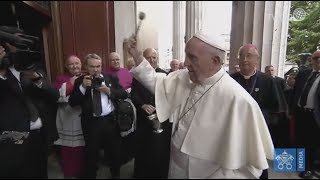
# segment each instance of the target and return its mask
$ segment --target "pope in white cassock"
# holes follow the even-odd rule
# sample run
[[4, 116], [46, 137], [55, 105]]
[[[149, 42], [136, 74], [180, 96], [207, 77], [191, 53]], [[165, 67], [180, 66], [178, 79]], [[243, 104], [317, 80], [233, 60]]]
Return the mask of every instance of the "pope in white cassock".
[[164, 73], [157, 73], [143, 57], [134, 36], [127, 41], [129, 52], [134, 58], [136, 65], [131, 71], [136, 79], [146, 86], [150, 91], [155, 93], [156, 110], [160, 123], [170, 118], [173, 123], [173, 128], [171, 142], [170, 166], [169, 171], [169, 178], [259, 178], [263, 170], [268, 168], [268, 164], [267, 159], [273, 160], [273, 155], [274, 147], [266, 124], [262, 113], [256, 101], [234, 80], [229, 75], [222, 67], [225, 56], [225, 50], [221, 47], [217, 38], [211, 38], [204, 30], [196, 34], [187, 42], [185, 50], [186, 55], [185, 62], [186, 69], [175, 71], [166, 76]]

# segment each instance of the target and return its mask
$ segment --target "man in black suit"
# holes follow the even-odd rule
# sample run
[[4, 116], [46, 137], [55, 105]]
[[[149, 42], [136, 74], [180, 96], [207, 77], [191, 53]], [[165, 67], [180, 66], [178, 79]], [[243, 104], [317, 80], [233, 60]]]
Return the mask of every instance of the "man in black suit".
[[282, 77], [275, 76], [274, 67], [271, 65], [269, 65], [265, 67], [265, 73], [270, 76], [274, 78], [276, 83], [279, 88], [279, 90], [283, 90], [282, 91], [285, 89], [286, 85], [285, 79], [281, 78]]
[[70, 96], [69, 103], [72, 107], [79, 105], [82, 107], [81, 120], [86, 146], [86, 178], [96, 178], [98, 155], [99, 148], [103, 145], [105, 154], [105, 156], [111, 156], [111, 166], [110, 170], [113, 178], [120, 178], [121, 139], [120, 134], [119, 126], [116, 120], [115, 111], [117, 99], [123, 99], [127, 98], [127, 94], [120, 84], [116, 76], [104, 75], [101, 73], [102, 67], [102, 60], [97, 54], [88, 54], [85, 58], [89, 75], [83, 75], [76, 80], [73, 91]]
[[[240, 47], [239, 51], [238, 56], [240, 71], [230, 75], [255, 99], [262, 111], [267, 124], [275, 147], [277, 146], [277, 139], [276, 134], [273, 132], [275, 124], [272, 121], [272, 114], [279, 111], [279, 98], [278, 98], [276, 86], [272, 78], [261, 72], [257, 70], [257, 66], [259, 58], [259, 54], [254, 44], [248, 44]], [[267, 170], [264, 170], [260, 178], [267, 178], [268, 176]]]
[[[21, 144], [14, 144], [6, 142], [0, 142], [0, 170], [0, 178], [47, 178], [47, 152], [48, 144], [52, 144], [58, 137], [55, 124], [55, 111], [54, 106], [59, 97], [59, 92], [51, 86], [44, 76], [44, 73], [41, 73], [33, 68], [27, 69], [21, 69], [17, 70], [18, 64], [11, 64], [10, 67], [6, 66], [2, 66], [0, 73], [0, 112], [1, 116], [0, 121], [0, 134], [4, 131], [10, 131], [25, 132], [29, 133], [28, 138]], [[0, 45], [0, 61], [4, 57], [5, 51]], [[15, 52], [10, 49], [10, 53], [15, 53]]]
[[265, 67], [265, 73], [273, 79], [275, 83], [280, 104], [279, 105], [279, 112], [276, 112], [272, 114], [272, 118], [275, 126], [275, 134], [277, 134], [277, 138], [278, 142], [277, 147], [288, 147], [290, 143], [289, 142], [289, 127], [288, 104], [286, 100], [286, 98], [284, 94], [284, 91], [286, 87], [286, 83], [285, 79], [281, 78], [282, 77], [275, 76], [274, 67], [271, 65], [269, 65]]
[[[137, 119], [136, 140], [134, 172], [134, 178], [147, 178], [166, 179], [168, 175], [170, 147], [171, 124], [168, 120], [161, 124], [163, 131], [160, 133], [155, 133], [153, 128], [152, 121], [148, 119], [148, 116], [155, 113], [155, 96], [146, 88], [139, 82], [135, 79], [133, 79], [131, 95], [132, 101], [137, 109]], [[167, 73], [161, 69], [157, 66], [157, 62], [158, 56], [156, 50], [152, 48], [147, 48], [143, 54], [146, 59], [158, 73]]]
[[294, 112], [296, 120], [295, 126], [296, 138], [296, 142], [299, 147], [306, 148], [306, 171], [300, 173], [299, 176], [302, 178], [312, 178], [313, 175], [316, 168], [312, 162], [320, 155], [316, 153], [317, 148], [320, 148], [320, 141], [318, 137], [320, 137], [320, 108], [319, 104], [320, 92], [319, 85], [320, 77], [319, 79], [320, 71], [320, 51], [318, 50], [312, 54], [312, 61], [311, 59], [312, 68], [300, 71], [296, 77], [296, 80], [294, 88], [294, 100], [295, 108]]

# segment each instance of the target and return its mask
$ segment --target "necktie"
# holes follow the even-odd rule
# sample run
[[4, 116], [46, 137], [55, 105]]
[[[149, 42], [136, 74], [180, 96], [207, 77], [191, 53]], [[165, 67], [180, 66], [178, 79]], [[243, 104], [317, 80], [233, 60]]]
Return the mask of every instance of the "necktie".
[[300, 98], [300, 103], [301, 107], [304, 107], [306, 104], [308, 95], [311, 88], [313, 84], [316, 79], [318, 74], [320, 73], [318, 72], [313, 72], [311, 77], [310, 77], [306, 83], [305, 87]]
[[101, 97], [100, 91], [99, 91], [95, 89], [93, 89], [93, 112], [96, 116], [100, 116], [102, 112]]
[[20, 72], [20, 80], [22, 91], [24, 92], [25, 102], [26, 105], [28, 109], [30, 115], [30, 119], [33, 123], [34, 122], [39, 118], [39, 113], [37, 109], [30, 98], [29, 99], [28, 94], [26, 89], [26, 85], [28, 80], [25, 79], [22, 72], [21, 74]]

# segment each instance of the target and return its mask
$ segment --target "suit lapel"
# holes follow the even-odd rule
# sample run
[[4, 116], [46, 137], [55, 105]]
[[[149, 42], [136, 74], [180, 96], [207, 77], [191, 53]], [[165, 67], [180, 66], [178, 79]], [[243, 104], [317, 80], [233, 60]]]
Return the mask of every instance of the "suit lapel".
[[16, 94], [21, 97], [23, 97], [23, 95], [24, 97], [23, 92], [21, 88], [20, 83], [17, 79], [11, 72], [12, 71], [8, 71], [7, 76], [9, 83], [8, 83], [10, 87], [11, 90]]

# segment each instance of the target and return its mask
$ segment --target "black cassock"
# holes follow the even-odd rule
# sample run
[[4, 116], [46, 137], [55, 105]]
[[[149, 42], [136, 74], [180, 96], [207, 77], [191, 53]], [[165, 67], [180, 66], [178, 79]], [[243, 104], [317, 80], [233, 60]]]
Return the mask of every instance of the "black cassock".
[[[283, 112], [286, 107], [286, 102], [281, 100], [281, 99], [285, 100], [283, 93], [280, 87], [278, 86], [273, 78], [261, 72], [257, 71], [255, 75], [251, 76], [249, 79], [245, 79], [239, 72], [232, 74], [231, 77], [237, 81], [242, 87], [246, 89], [249, 94], [255, 99], [263, 113], [271, 135], [275, 147], [281, 146], [281, 144], [286, 140], [282, 140], [283, 135], [282, 134], [283, 129], [280, 128], [279, 123], [281, 120], [275, 117], [275, 113]], [[285, 134], [288, 136], [288, 133]]]
[[[137, 110], [137, 128], [135, 134], [135, 155], [134, 174], [134, 178], [153, 178], [166, 179], [168, 176], [169, 163], [170, 151], [170, 145], [171, 131], [172, 125], [168, 120], [162, 123], [161, 124], [163, 131], [160, 135], [153, 132], [152, 122], [147, 118], [148, 114], [142, 109], [142, 105], [149, 104], [155, 106], [155, 96], [139, 82], [135, 79], [133, 79], [131, 95], [132, 100]], [[166, 72], [158, 68], [157, 67], [156, 72], [160, 72], [164, 73]]]

